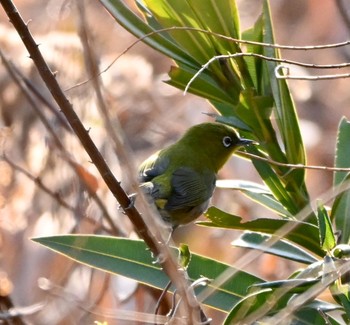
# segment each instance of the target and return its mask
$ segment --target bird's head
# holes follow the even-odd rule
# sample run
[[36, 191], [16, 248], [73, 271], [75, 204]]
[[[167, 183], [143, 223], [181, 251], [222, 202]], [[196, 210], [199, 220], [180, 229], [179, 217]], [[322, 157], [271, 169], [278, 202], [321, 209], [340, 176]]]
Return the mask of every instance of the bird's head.
[[203, 164], [207, 164], [217, 172], [225, 163], [237, 148], [254, 143], [254, 141], [240, 138], [234, 129], [223, 124], [217, 123], [203, 123], [191, 127], [184, 135], [180, 141], [185, 145], [191, 147], [194, 152], [198, 152], [198, 158], [204, 159]]

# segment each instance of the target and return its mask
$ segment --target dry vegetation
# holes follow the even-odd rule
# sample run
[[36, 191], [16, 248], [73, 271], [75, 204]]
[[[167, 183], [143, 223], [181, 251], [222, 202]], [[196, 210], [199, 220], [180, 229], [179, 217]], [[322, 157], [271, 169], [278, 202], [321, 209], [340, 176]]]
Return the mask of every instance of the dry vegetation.
[[[50, 97], [18, 37], [4, 13], [0, 11], [0, 47], [5, 56], [43, 97], [39, 96], [29, 89], [29, 95], [24, 92], [10, 75], [3, 62], [0, 66], [0, 135], [1, 153], [6, 158], [0, 162], [0, 241], [1, 253], [0, 276], [0, 295], [10, 298], [15, 307], [30, 307], [23, 311], [34, 324], [92, 324], [94, 320], [104, 321], [106, 315], [123, 316], [118, 310], [130, 310], [132, 318], [138, 312], [152, 312], [158, 294], [121, 277], [108, 275], [71, 262], [31, 242], [28, 238], [45, 235], [72, 233], [124, 234], [134, 236], [129, 220], [118, 209], [118, 204], [106, 188], [96, 170]], [[48, 62], [84, 124], [114, 173], [129, 193], [135, 185], [129, 181], [133, 168], [152, 152], [175, 139], [189, 126], [208, 119], [202, 112], [210, 112], [211, 108], [204, 100], [190, 95], [182, 96], [181, 92], [163, 83], [171, 61], [142, 44], [138, 44], [118, 59], [102, 76], [101, 92], [108, 107], [107, 115], [101, 116], [100, 104], [96, 98], [96, 89], [91, 81], [80, 84], [89, 78], [84, 47], [79, 36], [79, 16], [74, 1], [46, 1], [33, 0], [16, 2]], [[313, 82], [299, 81], [291, 82], [306, 141], [309, 163], [331, 166], [333, 161], [336, 128], [341, 116], [347, 114], [350, 94], [347, 79]], [[272, 6], [276, 28], [276, 38], [280, 44], [303, 45], [333, 43], [348, 39], [350, 29], [342, 20], [333, 0], [314, 1], [296, 0], [292, 1], [273, 1]], [[97, 1], [85, 1], [86, 25], [101, 71], [134, 41], [133, 37], [117, 25]], [[176, 242], [187, 242], [193, 250], [231, 263], [242, 251], [230, 249], [229, 244], [237, 234], [190, 225], [178, 231], [175, 237]], [[258, 208], [238, 194], [218, 190], [213, 202], [222, 208], [249, 218], [269, 213]], [[312, 52], [283, 52], [284, 57], [316, 63], [333, 63], [349, 61], [350, 54], [349, 47], [335, 50]], [[268, 256], [259, 259], [249, 270], [269, 280], [288, 273], [289, 264], [276, 264], [274, 257]], [[234, 158], [222, 172], [221, 177], [260, 180], [248, 163]], [[308, 184], [314, 197], [331, 186], [331, 173], [317, 171], [308, 171]], [[243, 23], [246, 28], [253, 22], [259, 10], [259, 1], [241, 1]], [[119, 146], [114, 146], [105, 123], [106, 117], [112, 123], [120, 141]], [[105, 219], [106, 215], [115, 222], [118, 228], [113, 230]], [[109, 320], [109, 324], [124, 323]], [[43, 121], [51, 127], [49, 131]]]

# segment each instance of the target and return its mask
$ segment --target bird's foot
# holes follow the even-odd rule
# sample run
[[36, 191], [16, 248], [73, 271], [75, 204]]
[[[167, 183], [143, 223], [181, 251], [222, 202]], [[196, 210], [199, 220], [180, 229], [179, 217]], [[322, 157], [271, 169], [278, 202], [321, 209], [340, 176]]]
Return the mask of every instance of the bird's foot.
[[135, 205], [137, 194], [138, 193], [133, 193], [128, 196], [130, 202], [128, 206], [127, 207], [123, 209], [125, 211], [130, 209], [134, 207]]

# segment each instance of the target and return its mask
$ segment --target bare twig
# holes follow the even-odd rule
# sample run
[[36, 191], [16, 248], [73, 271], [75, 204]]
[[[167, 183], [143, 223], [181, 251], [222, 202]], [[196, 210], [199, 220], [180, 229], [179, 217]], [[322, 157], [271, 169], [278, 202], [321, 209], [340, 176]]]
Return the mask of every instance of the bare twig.
[[159, 244], [142, 217], [111, 171], [103, 157], [89, 135], [64, 93], [42, 55], [26, 24], [21, 17], [17, 9], [11, 0], [2, 0], [1, 4], [28, 51], [30, 56], [37, 68], [41, 77], [44, 82], [74, 131], [81, 143], [93, 162], [107, 186], [119, 203], [124, 212], [130, 219], [139, 235], [146, 243], [155, 256], [162, 257], [158, 260], [164, 270], [173, 282], [184, 301], [183, 308], [184, 315], [189, 322], [197, 322], [200, 312], [199, 305], [193, 293], [193, 291], [189, 290], [188, 282], [185, 278], [184, 273], [178, 270], [179, 266], [167, 246]]
[[27, 306], [21, 307], [14, 307], [10, 297], [8, 296], [0, 296], [0, 316], [1, 324], [22, 325], [26, 324], [22, 319], [22, 317], [32, 315], [41, 311], [45, 306], [46, 302], [41, 302]]
[[[237, 44], [252, 45], [274, 48], [279, 49], [301, 51], [299, 50], [305, 51], [325, 49], [331, 49], [350, 45], [350, 41], [346, 41], [337, 43], [321, 45], [307, 46], [295, 46], [283, 45], [260, 42], [250, 41], [239, 39], [234, 38], [217, 33], [211, 31], [192, 27], [176, 26], [155, 30], [147, 34], [141, 36], [123, 51], [105, 68], [99, 72], [93, 77], [98, 77], [103, 73], [110, 69], [110, 68], [119, 58], [125, 54], [135, 46], [139, 43], [155, 35], [160, 34], [167, 32], [180, 31], [189, 31], [207, 34], [232, 42], [239, 43]], [[71, 90], [85, 84], [92, 79], [88, 79], [71, 87], [65, 90], [67, 91]]]
[[113, 125], [107, 105], [102, 93], [102, 81], [99, 75], [99, 67], [96, 53], [94, 49], [95, 48], [92, 37], [91, 37], [86, 19], [85, 8], [85, 4], [81, 1], [77, 0], [76, 3], [79, 20], [79, 34], [84, 51], [85, 65], [87, 71], [97, 98], [97, 107], [98, 107], [104, 122], [105, 128], [114, 145], [114, 151], [123, 164], [123, 170], [127, 171], [126, 179], [130, 180], [130, 184], [137, 184], [136, 176], [136, 168], [133, 164], [134, 159], [131, 159], [131, 150], [126, 140], [122, 136], [122, 129], [117, 119], [115, 119]]
[[337, 74], [321, 75], [313, 76], [291, 75], [289, 72], [289, 67], [284, 65], [278, 65], [275, 69], [275, 75], [277, 79], [284, 79], [305, 80], [311, 81], [326, 80], [339, 79], [346, 78], [350, 78], [350, 73]]
[[278, 162], [273, 160], [269, 158], [266, 158], [242, 151], [237, 151], [236, 154], [240, 156], [258, 160], [264, 161], [277, 166], [287, 167], [293, 169], [303, 169], [318, 170], [336, 172], [350, 172], [350, 168], [335, 167], [321, 166], [317, 166], [298, 164], [290, 164]]
[[[268, 61], [283, 63], [286, 63], [307, 68], [318, 69], [338, 69], [348, 67], [350, 66], [348, 62], [336, 64], [329, 64], [325, 65], [305, 63], [297, 61], [285, 59], [281, 59], [267, 56], [255, 53], [234, 53], [236, 54], [218, 55], [213, 57], [204, 64], [192, 77], [188, 82], [186, 86], [184, 91], [184, 95], [187, 93], [190, 86], [195, 80], [204, 70], [208, 68], [211, 63], [218, 60], [223, 60], [234, 59], [240, 57], [253, 57], [262, 59]], [[289, 74], [285, 75], [278, 73], [281, 68], [286, 68], [286, 66], [281, 65], [277, 66], [275, 71], [276, 77], [280, 79], [284, 78], [289, 79], [299, 79], [302, 77], [297, 77], [289, 76]], [[308, 80], [314, 80], [321, 79], [321, 77], [313, 77], [304, 77]], [[339, 78], [350, 74], [338, 74]], [[328, 79], [333, 79], [330, 74]]]
[[304, 51], [326, 49], [331, 49], [350, 45], [350, 40], [345, 41], [336, 43], [320, 45], [299, 46], [293, 45], [285, 45], [268, 43], [255, 41], [251, 41], [240, 39], [235, 38], [218, 33], [211, 31], [193, 27], [185, 26], [173, 26], [152, 31], [140, 37], [127, 48], [123, 53], [127, 52], [129, 50], [138, 43], [157, 34], [174, 31], [188, 31], [202, 33], [206, 34], [232, 42], [240, 44], [249, 45], [253, 45], [272, 48], [288, 50], [299, 51]]

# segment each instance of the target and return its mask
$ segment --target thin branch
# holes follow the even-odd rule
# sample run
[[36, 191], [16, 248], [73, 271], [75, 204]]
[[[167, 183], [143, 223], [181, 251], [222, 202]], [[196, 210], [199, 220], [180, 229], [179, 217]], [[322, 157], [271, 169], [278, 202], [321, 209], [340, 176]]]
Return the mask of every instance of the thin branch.
[[[184, 91], [184, 95], [187, 93], [191, 85], [195, 80], [203, 71], [209, 67], [209, 65], [215, 61], [220, 60], [234, 59], [238, 57], [254, 57], [269, 61], [282, 63], [286, 63], [307, 68], [318, 69], [330, 69], [350, 67], [350, 63], [329, 64], [325, 65], [305, 63], [297, 61], [285, 59], [281, 59], [267, 56], [255, 53], [234, 53], [236, 54], [218, 55], [213, 57], [204, 64], [192, 77], [188, 82], [186, 86]], [[282, 65], [277, 66], [275, 71], [276, 77], [281, 79], [283, 78], [288, 78], [284, 74], [278, 74], [279, 70], [278, 68], [289, 68]], [[289, 69], [286, 71], [289, 72]], [[293, 77], [288, 77], [289, 78]]]
[[[119, 203], [124, 212], [130, 219], [139, 235], [146, 243], [155, 256], [159, 257], [159, 262], [176, 287], [179, 293], [184, 298], [184, 316], [188, 317], [188, 321], [198, 319], [199, 311], [199, 305], [192, 291], [189, 290], [188, 282], [185, 278], [184, 273], [179, 270], [178, 264], [167, 246], [159, 243], [138, 211], [111, 171], [109, 167], [85, 128], [64, 93], [42, 55], [28, 28], [11, 0], [2, 0], [1, 4], [29, 53], [31, 58], [36, 66], [42, 79], [68, 121], [81, 143], [93, 162], [107, 186]], [[150, 217], [148, 221], [153, 221]], [[158, 230], [155, 227], [153, 231]]]
[[102, 93], [102, 81], [99, 77], [99, 69], [97, 57], [95, 50], [96, 46], [94, 46], [92, 38], [89, 31], [88, 24], [86, 20], [85, 9], [85, 4], [81, 1], [77, 0], [76, 3], [79, 20], [79, 35], [84, 51], [85, 66], [87, 71], [97, 98], [97, 106], [103, 119], [106, 131], [113, 143], [115, 152], [117, 156], [123, 164], [124, 170], [127, 171], [126, 179], [128, 179], [131, 184], [137, 184], [136, 173], [136, 168], [133, 163], [134, 160], [130, 156], [131, 150], [126, 140], [122, 138], [122, 129], [117, 118], [112, 122], [107, 105]]
[[303, 169], [318, 170], [336, 172], [350, 172], [350, 168], [335, 167], [321, 166], [306, 165], [300, 164], [290, 164], [278, 162], [273, 160], [269, 158], [266, 158], [259, 156], [246, 152], [241, 151], [237, 151], [236, 154], [240, 156], [258, 160], [264, 161], [277, 166], [287, 167], [293, 169]]
[[41, 311], [45, 306], [47, 302], [42, 302], [23, 307], [14, 307], [12, 302], [9, 296], [0, 296], [0, 316], [1, 324], [22, 325], [27, 324], [21, 318], [25, 316], [30, 316]]
[[[275, 44], [260, 42], [250, 41], [239, 39], [234, 38], [227, 36], [214, 32], [202, 29], [191, 27], [186, 27], [174, 26], [171, 27], [155, 30], [138, 38], [137, 40], [132, 43], [123, 51], [105, 68], [99, 72], [94, 76], [95, 78], [99, 76], [103, 73], [109, 70], [112, 65], [122, 56], [130, 50], [139, 43], [157, 34], [174, 31], [189, 31], [202, 33], [214, 36], [222, 39], [240, 44], [249, 45], [253, 45], [272, 48], [288, 50], [305, 51], [325, 49], [331, 49], [350, 45], [350, 40], [342, 42], [330, 44], [309, 46], [292, 46]], [[78, 87], [85, 84], [92, 79], [88, 79], [65, 90], [68, 91]]]
[[152, 250], [159, 255], [158, 246], [155, 240], [148, 235], [146, 226], [142, 218], [135, 207], [131, 206], [131, 202], [128, 196], [121, 187], [119, 183], [115, 178], [104, 159], [74, 110], [71, 104], [65, 96], [56, 79], [43, 57], [39, 48], [29, 31], [27, 26], [21, 17], [17, 9], [10, 0], [2, 0], [1, 4], [13, 25], [17, 31], [28, 51], [30, 56], [37, 68], [41, 77], [47, 86], [54, 99], [55, 99], [69, 123], [89, 155], [93, 163], [95, 164], [106, 184], [114, 195], [126, 213], [134, 223], [141, 236], [145, 238], [145, 240]]
[[128, 47], [124, 52], [127, 51], [138, 43], [154, 35], [166, 32], [175, 31], [190, 31], [208, 34], [212, 36], [236, 43], [240, 44], [249, 45], [253, 45], [272, 48], [288, 50], [299, 51], [299, 50], [304, 51], [326, 49], [331, 49], [345, 46], [350, 45], [350, 40], [345, 41], [341, 42], [321, 45], [298, 46], [292, 45], [286, 45], [267, 43], [255, 41], [251, 41], [240, 39], [235, 38], [218, 33], [211, 31], [193, 27], [185, 26], [173, 26], [156, 30], [155, 30], [146, 34], [139, 38]]
[[[350, 78], [350, 73], [338, 74], [327, 75], [309, 76], [290, 75], [288, 66], [280, 65], [275, 68], [275, 75], [277, 79], [285, 79], [302, 80], [315, 81], [324, 80], [339, 79], [346, 78]], [[282, 72], [284, 71], [285, 73]]]

